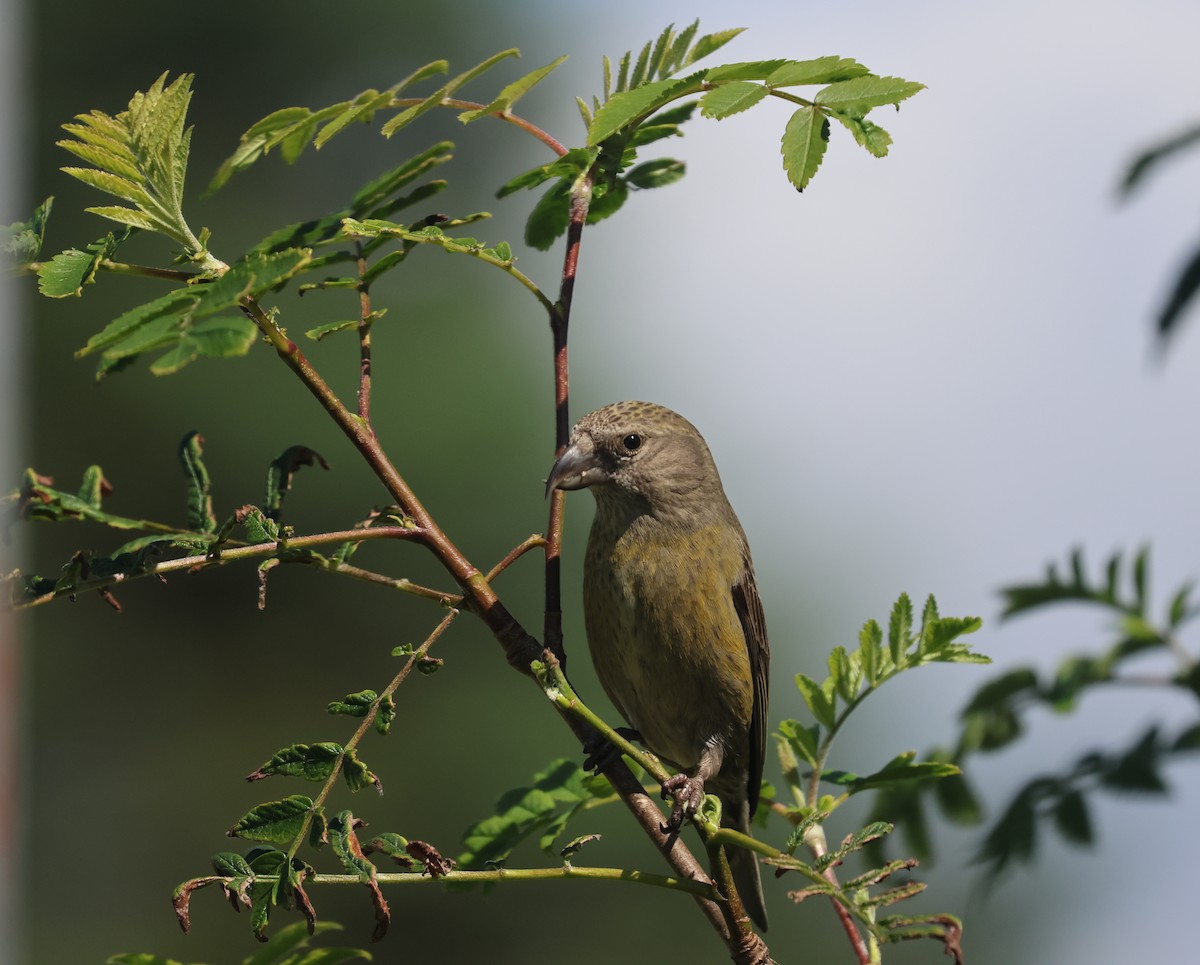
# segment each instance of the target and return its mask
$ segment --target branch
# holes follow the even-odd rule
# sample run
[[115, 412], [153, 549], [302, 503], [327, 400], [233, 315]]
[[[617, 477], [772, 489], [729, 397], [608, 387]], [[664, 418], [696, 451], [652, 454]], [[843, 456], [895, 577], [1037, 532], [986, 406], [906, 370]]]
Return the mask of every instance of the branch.
[[[333, 543], [358, 542], [380, 539], [421, 539], [420, 531], [400, 525], [320, 533], [264, 543], [223, 545], [218, 550], [157, 562], [148, 562], [136, 570], [87, 578], [29, 599], [11, 604], [10, 609], [21, 610], [45, 604], [64, 595], [75, 595], [92, 590], [100, 590], [134, 579], [156, 576], [161, 579], [170, 574], [208, 569], [243, 560], [276, 557], [283, 562], [292, 562], [318, 566], [328, 572], [347, 576], [440, 602], [456, 603], [462, 600], [460, 595], [416, 584], [405, 578], [396, 578], [344, 563], [338, 563], [322, 557], [295, 552], [311, 547]], [[169, 535], [183, 536], [188, 534], [169, 528]], [[155, 532], [161, 524], [152, 524]]]

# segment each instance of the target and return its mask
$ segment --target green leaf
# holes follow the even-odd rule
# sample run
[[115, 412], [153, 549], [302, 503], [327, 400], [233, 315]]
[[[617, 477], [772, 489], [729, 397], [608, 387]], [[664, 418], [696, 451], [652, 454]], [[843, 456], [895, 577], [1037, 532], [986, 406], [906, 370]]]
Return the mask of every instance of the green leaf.
[[576, 806], [595, 797], [588, 786], [586, 773], [573, 761], [560, 759], [535, 776], [531, 786], [515, 789], [502, 796], [495, 806], [495, 815], [478, 822], [464, 833], [464, 844], [467, 849], [457, 862], [465, 868], [482, 868], [489, 863], [502, 862], [521, 841], [553, 824], [559, 831], [565, 822], [557, 820], [563, 811], [573, 812]]
[[515, 103], [568, 58], [564, 54], [550, 63], [527, 74], [518, 80], [506, 86], [490, 104], [483, 108], [462, 112], [457, 118], [465, 124], [496, 112], [508, 114]]
[[343, 749], [339, 744], [330, 741], [313, 744], [295, 744], [277, 751], [271, 758], [248, 776], [246, 781], [256, 781], [271, 776], [297, 777], [313, 782], [321, 782], [327, 780], [334, 770]]
[[295, 445], [287, 448], [271, 462], [268, 468], [266, 490], [264, 505], [267, 516], [274, 520], [278, 521], [283, 503], [291, 487], [295, 475], [302, 467], [320, 465], [326, 472], [331, 467], [319, 453], [307, 446]]
[[1123, 194], [1129, 194], [1146, 176], [1149, 172], [1157, 168], [1161, 162], [1183, 150], [1190, 149], [1192, 145], [1200, 141], [1200, 124], [1185, 129], [1178, 134], [1140, 154], [1129, 166], [1122, 180], [1120, 189]]
[[936, 779], [961, 775], [961, 769], [952, 763], [927, 761], [912, 763], [893, 763], [874, 773], [857, 779], [853, 783], [852, 793], [880, 787], [894, 782]]
[[279, 844], [290, 844], [300, 833], [309, 814], [313, 812], [314, 802], [304, 795], [293, 795], [283, 799], [261, 804], [250, 810], [226, 833], [231, 836]]
[[16, 222], [0, 228], [0, 252], [10, 255], [19, 263], [33, 261], [39, 256], [44, 242], [45, 229], [53, 203], [53, 197], [49, 197], [35, 209], [29, 220], [22, 222]]
[[662, 187], [676, 182], [683, 178], [686, 172], [685, 163], [672, 158], [660, 158], [640, 164], [629, 170], [625, 177], [628, 184], [640, 189], [648, 189]]
[[637, 88], [616, 94], [597, 111], [588, 133], [587, 144], [591, 147], [599, 146], [604, 140], [621, 129], [651, 114], [671, 101], [701, 90], [701, 74], [694, 74], [684, 78], [676, 78], [647, 83]]
[[877, 124], [858, 116], [844, 113], [840, 111], [831, 111], [829, 115], [839, 122], [850, 131], [856, 142], [875, 157], [883, 157], [887, 155], [892, 139], [889, 133]]
[[512, 48], [498, 53], [454, 78], [419, 104], [408, 108], [395, 116], [383, 125], [380, 132], [386, 137], [390, 137], [421, 115], [438, 106], [446, 99], [452, 97], [458, 89], [499, 62], [513, 56], [519, 57], [519, 50]]
[[97, 271], [102, 261], [112, 257], [132, 232], [128, 228], [119, 235], [109, 234], [86, 246], [86, 252], [71, 248], [38, 265], [39, 289], [44, 296], [55, 298], [82, 295], [82, 287], [93, 282]]
[[178, 454], [187, 484], [188, 523], [191, 530], [208, 533], [215, 532], [217, 528], [217, 520], [213, 511], [210, 476], [202, 459], [204, 439], [197, 431], [191, 431], [184, 436], [179, 445]]
[[835, 82], [815, 94], [814, 100], [817, 105], [852, 114], [864, 114], [875, 107], [886, 105], [896, 105], [924, 89], [925, 85], [893, 77], [860, 76], [852, 79]]
[[935, 796], [942, 813], [950, 820], [965, 826], [973, 826], [982, 821], [984, 812], [982, 807], [963, 774], [944, 776], [933, 784]]
[[689, 66], [697, 61], [714, 53], [743, 32], [747, 28], [732, 28], [701, 36], [680, 66]]
[[827, 117], [814, 107], [802, 107], [794, 113], [787, 123], [781, 145], [785, 171], [792, 184], [801, 191], [807, 186], [819, 167], [826, 150], [829, 136], [829, 123]]
[[98, 262], [95, 253], [69, 249], [58, 254], [38, 267], [39, 290], [45, 297], [60, 298], [72, 296], [82, 296], [82, 286], [93, 281]]
[[768, 96], [768, 89], [761, 84], [743, 81], [735, 81], [720, 85], [707, 92], [700, 100], [700, 109], [703, 116], [719, 120], [748, 109]]
[[979, 688], [962, 712], [964, 718], [970, 714], [983, 710], [993, 709], [1009, 702], [1019, 695], [1036, 693], [1038, 682], [1036, 674], [1031, 668], [1023, 667], [1009, 672], [991, 681]]
[[1064, 840], [1074, 844], [1086, 846], [1094, 843], [1094, 833], [1086, 801], [1081, 791], [1073, 790], [1061, 796], [1053, 810], [1054, 822]]
[[733, 63], [709, 69], [705, 74], [705, 80], [709, 83], [719, 83], [729, 81], [747, 81], [751, 80], [764, 81], [775, 71], [790, 62], [783, 59]]
[[110, 206], [88, 209], [126, 225], [158, 231], [182, 244], [187, 254], [207, 271], [220, 273], [226, 266], [208, 253], [203, 243], [190, 231], [182, 211], [183, 190], [190, 148], [190, 129], [184, 128], [191, 95], [192, 75], [182, 74], [168, 86], [164, 72], [146, 92], [136, 92], [125, 111], [112, 118], [100, 110], [76, 117], [76, 122], [63, 127], [73, 138], [58, 143], [93, 167], [66, 167], [62, 170], [89, 185], [130, 203], [134, 209]]
[[889, 622], [888, 642], [890, 655], [894, 664], [898, 669], [904, 667], [907, 662], [907, 650], [909, 646], [912, 634], [912, 620], [913, 614], [911, 601], [906, 593], [900, 596], [893, 607]]
[[378, 698], [377, 693], [373, 690], [368, 690], [346, 695], [343, 699], [330, 702], [327, 707], [328, 713], [344, 715], [359, 718], [365, 717]]
[[785, 720], [780, 723], [779, 732], [792, 748], [801, 755], [811, 767], [815, 768], [817, 764], [820, 730], [819, 725], [805, 726], [794, 720]]
[[766, 86], [775, 88], [816, 84], [827, 84], [847, 80], [869, 74], [868, 69], [852, 59], [835, 56], [827, 56], [811, 60], [801, 61], [788, 61], [773, 70], [765, 79]]
[[529, 246], [542, 251], [548, 250], [558, 238], [565, 233], [570, 219], [569, 203], [572, 184], [571, 180], [563, 179], [553, 186], [540, 198], [527, 219], [524, 235], [524, 240]]
[[835, 704], [811, 678], [802, 673], [796, 675], [796, 685], [810, 711], [819, 723], [827, 729], [832, 729], [836, 721]]
[[424, 151], [370, 182], [356, 193], [351, 203], [351, 213], [358, 217], [362, 217], [416, 179], [432, 169], [452, 159], [454, 144], [449, 141], [441, 141], [432, 145]]
[[357, 751], [349, 749], [346, 753], [342, 766], [343, 777], [352, 792], [356, 792], [372, 785], [382, 794], [382, 785], [377, 775], [363, 762], [357, 756]]
[[858, 660], [869, 685], [873, 688], [879, 683], [883, 661], [882, 640], [882, 631], [878, 623], [874, 620], [868, 620], [860, 632], [859, 641]]
[[355, 122], [368, 123], [377, 111], [391, 103], [395, 93], [395, 88], [380, 92], [372, 89], [361, 93], [340, 113], [324, 125], [316, 135], [312, 144], [318, 150], [334, 136]]

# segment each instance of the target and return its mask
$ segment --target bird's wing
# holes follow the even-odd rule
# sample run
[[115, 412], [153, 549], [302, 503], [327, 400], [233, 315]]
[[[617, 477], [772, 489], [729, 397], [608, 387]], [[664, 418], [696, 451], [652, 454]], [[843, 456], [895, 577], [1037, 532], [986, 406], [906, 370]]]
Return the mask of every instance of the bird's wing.
[[754, 699], [749, 738], [750, 747], [747, 797], [751, 816], [755, 812], [760, 792], [766, 745], [768, 702], [769, 645], [766, 632], [765, 618], [751, 560], [747, 549], [743, 545], [743, 566], [741, 575], [732, 588], [733, 599], [746, 642], [754, 691]]

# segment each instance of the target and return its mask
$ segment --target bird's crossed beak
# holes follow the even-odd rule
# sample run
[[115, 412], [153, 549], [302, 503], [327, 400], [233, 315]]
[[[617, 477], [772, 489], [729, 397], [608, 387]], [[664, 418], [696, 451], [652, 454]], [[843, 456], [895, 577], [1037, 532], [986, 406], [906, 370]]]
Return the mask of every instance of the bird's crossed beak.
[[567, 447], [555, 462], [546, 481], [546, 491], [547, 497], [554, 489], [569, 490], [578, 490], [594, 484], [601, 479], [601, 467], [593, 448], [581, 440]]

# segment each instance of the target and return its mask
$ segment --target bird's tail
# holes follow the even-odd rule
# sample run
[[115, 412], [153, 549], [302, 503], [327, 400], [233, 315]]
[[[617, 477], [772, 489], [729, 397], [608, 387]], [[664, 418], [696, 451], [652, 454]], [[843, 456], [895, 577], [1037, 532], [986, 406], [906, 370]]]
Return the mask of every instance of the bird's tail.
[[[738, 847], [729, 847], [725, 849], [734, 881], [746, 911], [762, 932], [767, 931], [767, 917], [758, 859], [754, 852]], [[738, 808], [725, 808], [723, 824], [747, 835], [751, 835], [749, 804], [744, 799]]]

